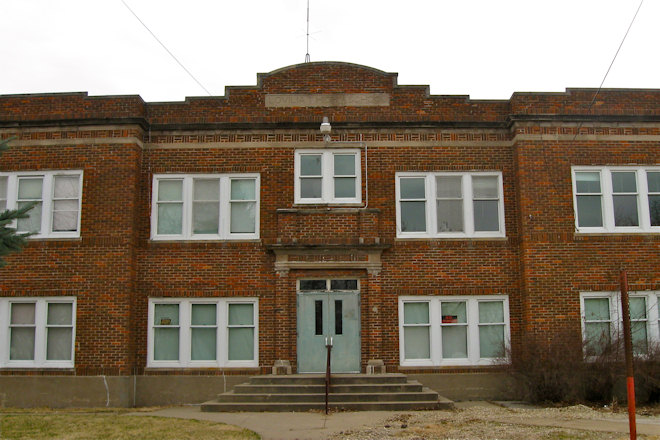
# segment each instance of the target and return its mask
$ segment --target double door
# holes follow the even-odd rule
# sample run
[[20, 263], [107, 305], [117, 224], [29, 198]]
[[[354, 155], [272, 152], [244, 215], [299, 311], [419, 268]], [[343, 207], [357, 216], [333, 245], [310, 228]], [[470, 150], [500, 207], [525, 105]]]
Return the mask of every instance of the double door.
[[326, 368], [327, 342], [332, 342], [331, 363], [331, 372], [338, 373], [360, 372], [360, 339], [359, 292], [300, 292], [298, 296], [297, 322], [298, 330], [298, 371], [302, 373], [318, 373], [325, 372]]

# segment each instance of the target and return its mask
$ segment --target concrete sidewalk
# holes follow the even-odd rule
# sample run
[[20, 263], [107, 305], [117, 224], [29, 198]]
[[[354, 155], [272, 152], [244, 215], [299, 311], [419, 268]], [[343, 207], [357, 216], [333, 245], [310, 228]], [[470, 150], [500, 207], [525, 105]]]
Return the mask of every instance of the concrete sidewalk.
[[[388, 420], [398, 415], [415, 413], [412, 411], [373, 411], [332, 413], [328, 415], [316, 412], [288, 412], [284, 413], [252, 412], [225, 413], [221, 412], [202, 412], [197, 405], [161, 409], [151, 412], [130, 413], [130, 415], [169, 417], [203, 420], [225, 423], [246, 428], [258, 433], [265, 440], [322, 440], [339, 433], [372, 426], [382, 426]], [[567, 419], [543, 417], [519, 417], [512, 414], [492, 418], [493, 421], [510, 424], [556, 427], [590, 431], [628, 433], [628, 418], [612, 419]], [[660, 418], [637, 418], [637, 434], [660, 436]], [[457, 409], [473, 407], [495, 407], [525, 408], [524, 404], [501, 402], [496, 405], [489, 402], [456, 402]]]

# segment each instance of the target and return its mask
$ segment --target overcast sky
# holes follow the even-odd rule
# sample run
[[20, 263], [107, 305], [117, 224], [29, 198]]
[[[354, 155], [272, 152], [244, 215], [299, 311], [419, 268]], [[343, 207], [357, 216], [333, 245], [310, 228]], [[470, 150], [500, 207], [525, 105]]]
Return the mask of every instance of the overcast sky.
[[[398, 84], [430, 84], [432, 94], [462, 94], [477, 99], [508, 99], [514, 91], [563, 91], [568, 87], [598, 87], [639, 4], [639, 0], [452, 0], [310, 0], [310, 53], [312, 61], [345, 61], [399, 73]], [[147, 101], [179, 101], [188, 96], [206, 96], [206, 92], [179, 66], [119, 0], [1, 0], [0, 5], [0, 60], [0, 94], [86, 91], [91, 95], [140, 95]], [[225, 86], [256, 84], [256, 74], [303, 62], [306, 50], [306, 0], [124, 0], [136, 14], [213, 96], [225, 95]], [[603, 87], [660, 88], [660, 0], [646, 0]]]

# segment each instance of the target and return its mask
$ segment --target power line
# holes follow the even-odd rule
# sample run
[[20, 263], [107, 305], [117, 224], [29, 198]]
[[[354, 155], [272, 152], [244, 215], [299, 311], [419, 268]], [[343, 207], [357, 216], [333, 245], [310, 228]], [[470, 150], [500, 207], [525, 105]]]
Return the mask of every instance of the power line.
[[195, 77], [176, 57], [160, 40], [148, 27], [128, 5], [124, 0], [121, 0], [124, 5], [142, 25], [153, 37], [165, 50], [194, 81], [210, 96], [213, 96], [201, 82], [195, 78]]
[[[587, 113], [590, 113], [599, 93], [600, 92], [607, 77], [620, 51], [639, 12], [643, 4], [644, 0], [641, 0], [639, 5], [628, 27], [608, 68], [587, 110]], [[580, 122], [575, 135], [573, 141], [577, 138], [578, 135], [583, 122]]]

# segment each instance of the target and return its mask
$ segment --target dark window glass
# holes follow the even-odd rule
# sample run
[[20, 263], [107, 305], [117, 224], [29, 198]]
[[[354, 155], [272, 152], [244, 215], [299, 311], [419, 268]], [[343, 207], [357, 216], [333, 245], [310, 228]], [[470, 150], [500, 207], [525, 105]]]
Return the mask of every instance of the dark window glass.
[[323, 335], [323, 300], [315, 300], [315, 335]]
[[300, 280], [300, 291], [317, 290], [326, 290], [326, 280]]
[[343, 331], [343, 321], [342, 304], [342, 300], [335, 300], [335, 334], [337, 335], [341, 335]]
[[358, 284], [357, 280], [353, 279], [354, 280], [331, 280], [331, 290], [357, 290], [357, 284]]

